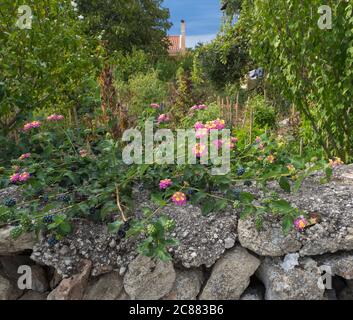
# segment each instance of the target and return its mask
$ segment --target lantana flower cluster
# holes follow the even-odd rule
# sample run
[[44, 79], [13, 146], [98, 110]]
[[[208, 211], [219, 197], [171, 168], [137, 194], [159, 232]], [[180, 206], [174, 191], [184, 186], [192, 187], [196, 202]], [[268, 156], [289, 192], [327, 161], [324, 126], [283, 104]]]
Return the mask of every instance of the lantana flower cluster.
[[202, 104], [200, 105], [194, 105], [193, 108], [192, 106], [190, 110], [192, 111], [199, 110], [204, 110], [208, 108], [206, 105]]
[[294, 225], [297, 231], [301, 232], [305, 231], [304, 230], [308, 225], [309, 224], [307, 220], [304, 216], [299, 216], [296, 220], [295, 218]]
[[35, 121], [28, 123], [24, 125], [23, 130], [25, 132], [29, 131], [30, 130], [35, 128], [39, 128], [41, 126], [41, 122], [39, 121]]
[[172, 197], [171, 199], [176, 205], [181, 206], [186, 205], [187, 201], [187, 196], [182, 192], [176, 192]]
[[19, 182], [24, 182], [30, 179], [30, 173], [26, 172], [20, 173], [18, 172], [14, 174], [10, 177], [10, 182], [14, 184], [18, 183]]
[[47, 121], [56, 122], [56, 121], [60, 121], [64, 120], [64, 116], [62, 115], [52, 114], [54, 115], [51, 115], [47, 117]]
[[151, 103], [150, 107], [154, 109], [159, 109], [160, 107], [160, 105], [156, 103]]
[[23, 160], [27, 159], [31, 157], [31, 153], [24, 153], [26, 154], [22, 154], [19, 158], [19, 160]]
[[169, 122], [170, 120], [169, 116], [166, 114], [162, 114], [158, 117], [157, 122], [158, 124], [166, 122]]
[[171, 180], [172, 179], [163, 179], [165, 180], [161, 180], [159, 184], [159, 186], [160, 190], [164, 190], [168, 188], [173, 184]]

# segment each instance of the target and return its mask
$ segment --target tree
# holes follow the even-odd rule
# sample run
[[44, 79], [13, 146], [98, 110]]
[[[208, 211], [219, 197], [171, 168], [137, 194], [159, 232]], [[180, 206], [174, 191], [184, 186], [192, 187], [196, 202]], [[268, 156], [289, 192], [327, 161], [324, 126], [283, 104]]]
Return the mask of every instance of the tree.
[[26, 1], [33, 14], [31, 29], [20, 29], [16, 23], [18, 16], [18, 9], [24, 2], [11, 0], [3, 0], [0, 10], [0, 127], [5, 135], [30, 116], [33, 111], [45, 109], [49, 112], [60, 111], [64, 112], [79, 104], [83, 89], [88, 87], [89, 80], [96, 78], [99, 53], [95, 55], [98, 43], [93, 40], [87, 39], [82, 31], [83, 22], [74, 11], [69, 1]]
[[143, 49], [144, 51], [159, 55], [167, 52], [168, 44], [166, 40], [166, 33], [171, 25], [168, 21], [169, 17], [169, 10], [161, 7], [163, 1], [159, 0], [109, 0], [93, 0], [89, 1], [85, 0], [77, 0], [78, 8], [79, 12], [88, 20], [88, 31], [91, 35], [98, 36], [107, 43], [107, 47], [110, 53], [114, 51], [130, 52], [134, 49]]
[[244, 35], [244, 31], [236, 25], [234, 25], [228, 22], [223, 26], [223, 30], [220, 32], [215, 40], [209, 44], [200, 46], [196, 50], [194, 64], [194, 78], [202, 82], [206, 79], [211, 82], [216, 89], [221, 90], [228, 84], [234, 84], [239, 83], [240, 80], [249, 69], [250, 61], [248, 51], [247, 39]]
[[324, 30], [318, 26], [318, 20], [323, 17], [317, 12], [323, 3], [319, 0], [284, 0], [278, 1], [244, 0], [242, 6], [242, 13], [240, 19], [240, 26], [248, 32], [251, 56], [266, 70], [270, 82], [274, 85], [292, 102], [311, 124], [316, 137], [328, 156], [339, 156], [347, 161], [353, 156], [353, 117], [352, 112], [353, 90], [353, 9], [352, 2], [341, 0], [326, 1], [332, 10], [334, 24], [332, 30]]

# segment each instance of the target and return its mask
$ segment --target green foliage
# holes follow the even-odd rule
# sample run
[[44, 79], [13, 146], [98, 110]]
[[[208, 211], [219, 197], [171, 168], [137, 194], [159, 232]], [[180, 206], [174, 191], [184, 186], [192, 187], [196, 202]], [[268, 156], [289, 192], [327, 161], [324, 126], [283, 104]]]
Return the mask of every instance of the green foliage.
[[128, 234], [129, 236], [141, 233], [142, 232], [146, 234], [146, 238], [142, 241], [137, 250], [142, 254], [146, 256], [159, 259], [163, 261], [170, 261], [172, 258], [168, 250], [170, 247], [178, 245], [178, 240], [168, 237], [168, 233], [174, 229], [175, 225], [174, 221], [163, 215], [162, 215], [157, 218], [152, 217], [156, 214], [148, 208], [144, 208], [144, 219], [138, 221], [133, 225]]
[[247, 72], [250, 61], [249, 60], [247, 42], [243, 34], [246, 31], [231, 24], [226, 24], [223, 30], [212, 43], [198, 47], [195, 53], [193, 78], [196, 83], [203, 83], [206, 81], [210, 81], [215, 88], [219, 90], [224, 88], [228, 84], [239, 83], [245, 72]]
[[21, 29], [16, 26], [17, 12], [18, 7], [24, 3], [22, 1], [4, 0], [0, 9], [2, 17], [0, 21], [0, 64], [1, 68], [0, 77], [0, 126], [3, 136], [15, 128], [35, 110], [42, 109], [66, 112], [79, 104], [88, 80], [95, 77], [98, 61], [99, 51], [95, 52], [97, 43], [86, 38], [82, 31], [82, 21], [78, 19], [69, 2], [56, 1], [44, 2], [31, 0], [25, 3], [32, 9], [33, 18], [32, 29]]
[[177, 82], [177, 90], [176, 99], [174, 105], [174, 110], [175, 120], [178, 121], [183, 118], [185, 114], [195, 102], [193, 98], [193, 86], [189, 72], [184, 70], [183, 68], [178, 69]]
[[353, 45], [353, 16], [352, 3], [348, 1], [329, 1], [324, 4], [331, 6], [335, 26], [330, 30], [323, 30], [319, 28], [318, 23], [320, 15], [316, 10], [323, 4], [318, 0], [293, 1], [289, 0], [272, 2], [256, 0], [245, 0], [242, 6], [242, 12], [239, 25], [248, 32], [252, 57], [265, 69], [272, 84], [278, 88], [298, 109], [310, 123], [316, 139], [329, 157], [339, 156], [346, 161], [350, 159], [352, 154], [353, 138], [352, 126], [353, 120], [351, 111], [352, 97], [351, 83], [353, 75], [352, 71], [353, 61], [352, 51]]
[[274, 128], [276, 125], [276, 115], [275, 110], [271, 105], [266, 102], [264, 97], [260, 95], [258, 95], [249, 100], [249, 106], [253, 109], [255, 125], [261, 128]]
[[118, 90], [120, 101], [124, 104], [128, 106], [129, 114], [136, 118], [141, 115], [144, 110], [152, 103], [160, 103], [164, 102], [167, 98], [168, 90], [167, 84], [159, 79], [159, 75], [157, 71], [152, 70], [145, 73], [138, 73], [130, 77], [128, 82], [116, 81], [116, 86]]
[[131, 52], [133, 48], [142, 49], [157, 56], [167, 52], [168, 43], [165, 40], [167, 31], [170, 27], [169, 18], [169, 10], [162, 7], [162, 0], [114, 0], [108, 2], [104, 0], [93, 0], [91, 1], [77, 0], [79, 12], [88, 20], [88, 26], [87, 30], [89, 34], [102, 39], [106, 44], [109, 53], [116, 51]]
[[125, 54], [120, 51], [114, 55], [114, 56], [111, 60], [115, 67], [115, 79], [126, 82], [132, 77], [137, 74], [142, 73], [146, 73], [151, 70], [151, 60], [149, 56], [142, 50], [133, 49], [132, 53]]

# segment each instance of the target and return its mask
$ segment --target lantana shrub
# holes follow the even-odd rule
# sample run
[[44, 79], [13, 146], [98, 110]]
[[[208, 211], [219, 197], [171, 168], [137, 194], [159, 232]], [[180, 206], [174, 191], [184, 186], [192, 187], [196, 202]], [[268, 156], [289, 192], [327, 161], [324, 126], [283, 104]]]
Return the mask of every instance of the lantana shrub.
[[[165, 164], [138, 164], [126, 165], [122, 159], [122, 142], [113, 140], [106, 129], [67, 129], [64, 125], [64, 116], [53, 114], [42, 120], [35, 120], [24, 125], [21, 134], [21, 139], [27, 142], [26, 152], [14, 160], [12, 168], [0, 168], [0, 178], [3, 188], [15, 183], [23, 192], [23, 200], [6, 199], [0, 206], [0, 220], [2, 225], [14, 225], [13, 236], [17, 237], [24, 232], [35, 231], [45, 233], [49, 244], [53, 246], [72, 231], [74, 219], [81, 218], [107, 223], [111, 232], [116, 232], [118, 237], [144, 235], [138, 250], [143, 254], [165, 260], [172, 259], [167, 248], [178, 244], [177, 239], [170, 238], [170, 232], [176, 224], [162, 212], [166, 205], [182, 206], [195, 205], [200, 206], [204, 215], [223, 210], [230, 207], [237, 209], [242, 219], [253, 214], [260, 229], [265, 215], [272, 212], [281, 218], [284, 232], [295, 229], [302, 233], [313, 221], [309, 214], [292, 207], [289, 203], [267, 188], [267, 182], [276, 180], [285, 192], [297, 191], [305, 178], [311, 173], [320, 169], [326, 171], [326, 179], [330, 178], [334, 169], [343, 163], [340, 159], [332, 159], [329, 163], [315, 159], [307, 163], [299, 157], [291, 157], [287, 150], [285, 140], [278, 136], [275, 140], [265, 135], [254, 137], [252, 143], [242, 146], [238, 145], [238, 138], [234, 135], [228, 140], [217, 139], [211, 142], [220, 148], [224, 146], [230, 149], [231, 159], [231, 169], [228, 174], [217, 176], [211, 174], [211, 166], [199, 161], [204, 153], [208, 154], [208, 147], [198, 141], [192, 150], [198, 159], [196, 164], [171, 165]], [[159, 207], [154, 211], [149, 208], [143, 208], [143, 216], [134, 216], [132, 191], [137, 185], [142, 190], [151, 190], [151, 200]], [[161, 121], [161, 116], [170, 114], [165, 110], [161, 110], [160, 104], [153, 102], [140, 117], [138, 128], [143, 130], [144, 121], [153, 118], [156, 128], [168, 128], [168, 122]], [[227, 128], [227, 124], [220, 118], [209, 118], [192, 124], [196, 137], [200, 130], [208, 137], [211, 130]], [[256, 194], [250, 190], [255, 186], [262, 189], [265, 197], [259, 204], [255, 199]], [[204, 105], [200, 108], [194, 108], [193, 112], [207, 112], [208, 107]]]

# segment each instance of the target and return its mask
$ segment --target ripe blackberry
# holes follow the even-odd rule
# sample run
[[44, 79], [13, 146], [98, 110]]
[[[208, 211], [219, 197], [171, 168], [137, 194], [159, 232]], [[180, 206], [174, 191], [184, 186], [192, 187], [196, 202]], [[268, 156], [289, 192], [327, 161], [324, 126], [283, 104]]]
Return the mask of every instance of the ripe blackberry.
[[66, 203], [70, 202], [71, 199], [69, 195], [65, 194], [63, 195], [59, 195], [57, 198], [58, 201], [61, 201]]
[[188, 189], [187, 194], [190, 195], [194, 194], [194, 190], [189, 190]]
[[51, 247], [52, 247], [59, 242], [58, 241], [54, 236], [50, 237], [49, 237], [47, 241], [48, 245]]
[[243, 175], [244, 175], [245, 171], [245, 168], [242, 167], [237, 170], [237, 174], [239, 177]]
[[74, 172], [78, 171], [79, 167], [76, 165], [72, 165], [70, 169], [71, 169], [72, 172]]
[[127, 232], [130, 228], [130, 221], [127, 221], [123, 224], [122, 229], [123, 231]]
[[12, 207], [16, 205], [16, 200], [12, 198], [9, 198], [4, 201], [4, 205], [7, 207]]
[[54, 216], [52, 215], [47, 215], [43, 217], [43, 221], [45, 224], [49, 224], [53, 223], [54, 219]]
[[126, 233], [123, 229], [122, 229], [120, 229], [117, 234], [119, 238], [123, 239], [124, 237], [125, 239]]
[[48, 194], [44, 194], [42, 197], [42, 201], [45, 203], [47, 203], [49, 201], [49, 197]]
[[252, 181], [247, 180], [247, 181], [244, 182], [244, 185], [248, 187], [251, 187], [252, 185]]

